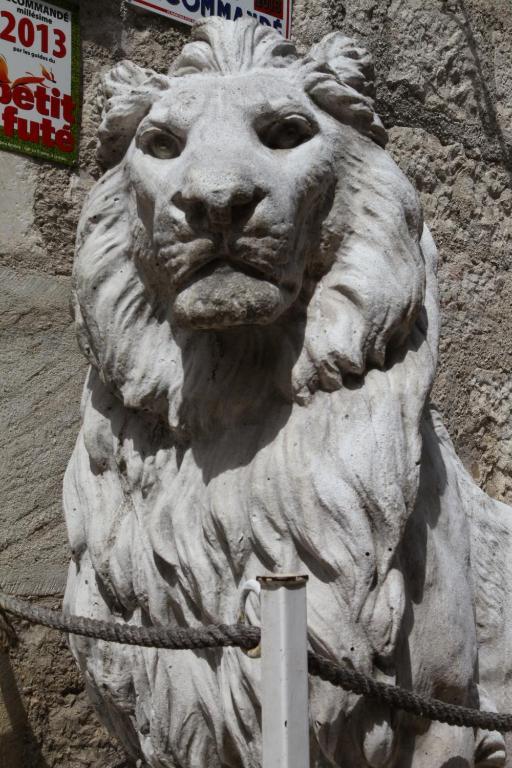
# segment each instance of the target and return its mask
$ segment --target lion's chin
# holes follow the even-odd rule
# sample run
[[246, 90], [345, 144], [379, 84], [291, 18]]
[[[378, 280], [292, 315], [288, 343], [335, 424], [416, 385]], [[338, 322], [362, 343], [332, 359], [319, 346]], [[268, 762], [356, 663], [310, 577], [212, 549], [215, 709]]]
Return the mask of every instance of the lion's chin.
[[176, 324], [182, 327], [200, 330], [220, 330], [243, 325], [266, 325], [273, 322], [290, 306], [294, 297], [291, 291], [285, 290], [263, 278], [251, 276], [230, 267], [224, 268], [198, 280], [181, 291], [174, 300], [173, 309], [173, 318]]

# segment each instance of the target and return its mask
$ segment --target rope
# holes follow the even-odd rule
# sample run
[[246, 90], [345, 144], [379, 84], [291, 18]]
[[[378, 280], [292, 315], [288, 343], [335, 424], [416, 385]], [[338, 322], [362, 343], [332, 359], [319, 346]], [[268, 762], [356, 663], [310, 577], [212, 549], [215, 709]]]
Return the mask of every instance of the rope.
[[[78, 635], [113, 642], [132, 645], [178, 650], [236, 646], [247, 650], [258, 644], [260, 637], [260, 629], [242, 625], [205, 625], [194, 628], [185, 628], [165, 626], [156, 626], [144, 627], [115, 622], [105, 622], [78, 616], [69, 616], [41, 607], [36, 607], [27, 602], [0, 592], [0, 617], [2, 610], [22, 619], [54, 629]], [[9, 624], [4, 612], [3, 619]]]
[[[64, 632], [122, 644], [178, 650], [220, 647], [238, 647], [247, 650], [256, 646], [260, 640], [260, 629], [240, 624], [228, 625], [224, 624], [187, 628], [156, 626], [146, 627], [94, 620], [79, 616], [67, 616], [42, 607], [36, 607], [27, 602], [0, 592], [0, 649], [5, 650], [15, 644], [16, 634], [6, 614], [11, 614], [19, 618]], [[503, 732], [512, 731], [512, 715], [481, 711], [423, 696], [402, 688], [378, 682], [362, 673], [332, 661], [314, 652], [308, 651], [308, 670], [310, 674], [344, 690], [382, 702], [393, 708], [402, 710], [413, 715], [459, 727], [475, 727]]]
[[488, 712], [448, 703], [436, 699], [425, 697], [400, 687], [378, 682], [361, 673], [332, 661], [311, 651], [308, 654], [308, 670], [310, 674], [343, 689], [384, 703], [395, 709], [400, 709], [410, 714], [455, 726], [466, 727], [475, 727], [493, 731], [507, 732], [512, 731], [512, 715]]

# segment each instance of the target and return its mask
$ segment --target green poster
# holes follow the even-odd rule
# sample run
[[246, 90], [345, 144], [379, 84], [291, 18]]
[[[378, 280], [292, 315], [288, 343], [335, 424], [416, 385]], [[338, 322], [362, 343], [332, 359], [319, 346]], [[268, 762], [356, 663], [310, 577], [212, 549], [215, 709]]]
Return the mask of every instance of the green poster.
[[0, 148], [72, 166], [78, 160], [80, 86], [80, 55], [78, 5], [68, 0], [61, 0], [57, 3], [39, 2], [35, 0], [0, 0]]

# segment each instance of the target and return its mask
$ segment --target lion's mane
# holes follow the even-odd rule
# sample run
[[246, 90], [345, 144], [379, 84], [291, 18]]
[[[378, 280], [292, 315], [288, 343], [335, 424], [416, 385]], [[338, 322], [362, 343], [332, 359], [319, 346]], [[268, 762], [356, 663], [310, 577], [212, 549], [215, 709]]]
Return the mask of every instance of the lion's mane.
[[[309, 621], [312, 646], [333, 658], [350, 658], [360, 668], [394, 676], [393, 658], [405, 600], [397, 549], [417, 495], [421, 449], [420, 423], [435, 369], [438, 326], [435, 250], [411, 186], [382, 148], [385, 133], [373, 111], [371, 66], [367, 54], [341, 35], [329, 35], [304, 58], [276, 34], [251, 23], [225, 24], [212, 20], [198, 26], [168, 75], [159, 75], [122, 63], [107, 79], [100, 155], [113, 166], [90, 192], [78, 230], [74, 301], [80, 343], [92, 366], [83, 401], [83, 428], [65, 480], [65, 506], [74, 562], [66, 601], [70, 610], [101, 603], [129, 620], [180, 623], [234, 621], [239, 582], [262, 571], [304, 571], [309, 574]], [[142, 278], [139, 263], [151, 246], [137, 216], [126, 165], [134, 130], [170, 77], [199, 77], [203, 71], [287, 67], [317, 105], [339, 120], [345, 143], [339, 161], [340, 175], [332, 207], [322, 225], [318, 252], [304, 275], [303, 312], [276, 327], [190, 333], [174, 329], [171, 313]], [[115, 649], [75, 642], [103, 718], [136, 750], [137, 738], [151, 766], [190, 765], [190, 754], [201, 751], [207, 764], [258, 764], [258, 713], [254, 664], [233, 651], [207, 655], [181, 654], [177, 673], [171, 652]], [[338, 713], [355, 705], [345, 694], [313, 686], [312, 709], [318, 747], [334, 761], [341, 746]], [[186, 679], [175, 704], [173, 690]]]

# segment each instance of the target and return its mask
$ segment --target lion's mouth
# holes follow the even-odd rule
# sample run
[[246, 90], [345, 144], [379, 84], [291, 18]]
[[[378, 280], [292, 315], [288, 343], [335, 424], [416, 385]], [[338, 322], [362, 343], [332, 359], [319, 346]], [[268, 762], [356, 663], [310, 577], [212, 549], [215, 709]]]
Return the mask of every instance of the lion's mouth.
[[170, 279], [173, 292], [178, 293], [203, 279], [218, 275], [220, 280], [222, 276], [239, 274], [255, 280], [281, 285], [286, 272], [289, 259], [289, 242], [281, 230], [278, 234], [270, 233], [239, 237], [235, 240], [217, 237], [191, 238], [187, 240], [181, 237], [173, 242], [162, 243], [157, 251], [157, 261], [159, 268], [164, 268]]
[[226, 258], [216, 257], [189, 273], [184, 279], [179, 287], [182, 289], [189, 287], [191, 284], [215, 274], [221, 277], [233, 274], [238, 272], [258, 280], [269, 280], [270, 276], [268, 270], [244, 263], [230, 260]]
[[214, 276], [220, 280], [236, 274], [242, 274], [255, 280], [269, 282], [275, 284], [279, 283], [281, 270], [275, 266], [267, 263], [262, 260], [257, 263], [239, 257], [232, 254], [226, 254], [218, 255], [214, 253], [203, 254], [203, 258], [197, 259], [196, 263], [188, 264], [185, 269], [177, 269], [174, 273], [173, 279], [174, 289], [177, 293], [204, 279]]

